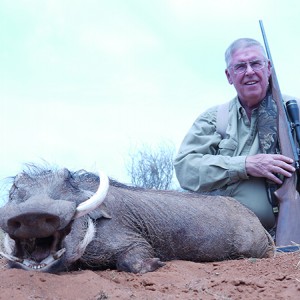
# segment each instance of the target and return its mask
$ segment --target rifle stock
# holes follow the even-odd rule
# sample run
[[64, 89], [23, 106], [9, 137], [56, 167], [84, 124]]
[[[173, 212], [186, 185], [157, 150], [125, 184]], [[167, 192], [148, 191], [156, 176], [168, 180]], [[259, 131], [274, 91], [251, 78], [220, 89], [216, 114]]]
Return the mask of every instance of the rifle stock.
[[[299, 193], [297, 190], [297, 172], [294, 172], [291, 178], [284, 178], [283, 183], [274, 193], [279, 202], [279, 213], [277, 222], [276, 237], [276, 246], [283, 246], [290, 245], [293, 243], [300, 244], [300, 198]], [[281, 154], [289, 157], [293, 159], [295, 163], [295, 167], [299, 169], [299, 159], [294, 139], [292, 135], [290, 123], [288, 119], [286, 110], [276, 75], [274, 66], [265, 33], [262, 21], [259, 21], [268, 57], [271, 63], [271, 74], [270, 83], [273, 100], [276, 102], [278, 113], [278, 135]]]

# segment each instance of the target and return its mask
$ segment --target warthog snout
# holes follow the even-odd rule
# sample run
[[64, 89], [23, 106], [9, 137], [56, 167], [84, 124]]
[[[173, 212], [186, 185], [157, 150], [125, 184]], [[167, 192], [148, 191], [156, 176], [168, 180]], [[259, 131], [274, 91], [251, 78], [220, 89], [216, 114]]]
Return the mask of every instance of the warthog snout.
[[57, 231], [60, 225], [60, 221], [59, 217], [51, 214], [27, 213], [28, 214], [23, 214], [12, 218], [7, 221], [8, 231], [12, 236], [19, 238], [27, 239], [32, 238], [40, 238], [47, 237], [53, 234], [53, 232]]

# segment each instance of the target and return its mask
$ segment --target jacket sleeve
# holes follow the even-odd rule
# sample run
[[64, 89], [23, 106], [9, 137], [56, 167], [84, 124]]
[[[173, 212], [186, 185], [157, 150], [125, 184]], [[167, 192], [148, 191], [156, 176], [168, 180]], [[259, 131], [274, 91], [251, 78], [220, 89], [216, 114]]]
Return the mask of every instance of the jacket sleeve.
[[199, 116], [185, 137], [180, 147], [177, 157], [175, 158], [174, 165], [177, 178], [182, 188], [199, 192], [208, 192], [225, 187], [242, 179], [248, 179], [245, 167], [246, 156], [233, 156], [237, 146], [237, 142], [233, 139], [222, 139], [221, 135], [216, 130], [216, 123], [217, 107], [214, 107]]

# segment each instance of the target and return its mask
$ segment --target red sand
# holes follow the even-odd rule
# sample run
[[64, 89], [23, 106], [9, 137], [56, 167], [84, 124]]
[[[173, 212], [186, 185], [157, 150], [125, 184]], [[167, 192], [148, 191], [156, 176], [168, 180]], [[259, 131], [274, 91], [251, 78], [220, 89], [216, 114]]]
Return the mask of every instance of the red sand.
[[24, 271], [15, 269], [6, 269], [2, 259], [2, 267], [0, 271], [0, 299], [93, 299], [97, 300], [110, 299], [215, 299], [232, 299], [300, 299], [300, 268], [298, 264], [300, 260], [300, 252], [280, 254], [273, 258], [263, 259], [248, 259], [210, 263], [197, 263], [182, 261], [176, 261], [168, 262], [165, 266], [154, 272], [139, 275], [112, 270], [100, 271], [89, 271], [89, 270], [64, 273], [58, 275]]

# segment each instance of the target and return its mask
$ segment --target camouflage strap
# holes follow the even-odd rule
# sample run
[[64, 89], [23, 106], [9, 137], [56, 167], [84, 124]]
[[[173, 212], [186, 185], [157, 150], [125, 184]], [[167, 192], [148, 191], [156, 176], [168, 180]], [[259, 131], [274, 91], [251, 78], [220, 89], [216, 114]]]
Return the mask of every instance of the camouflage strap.
[[262, 153], [268, 153], [270, 154], [278, 152], [278, 146], [277, 123], [277, 107], [275, 102], [269, 93], [260, 104], [258, 111], [258, 135], [261, 149]]
[[[280, 153], [279, 148], [278, 138], [277, 131], [277, 107], [275, 102], [272, 98], [270, 93], [265, 98], [261, 103], [258, 109], [258, 124], [257, 122], [258, 130], [258, 135], [260, 144], [261, 152], [271, 154], [276, 153]], [[276, 184], [266, 179], [266, 186], [269, 200], [273, 208], [273, 212], [276, 216], [279, 212], [278, 201], [276, 197], [275, 198], [274, 192], [278, 187]]]

